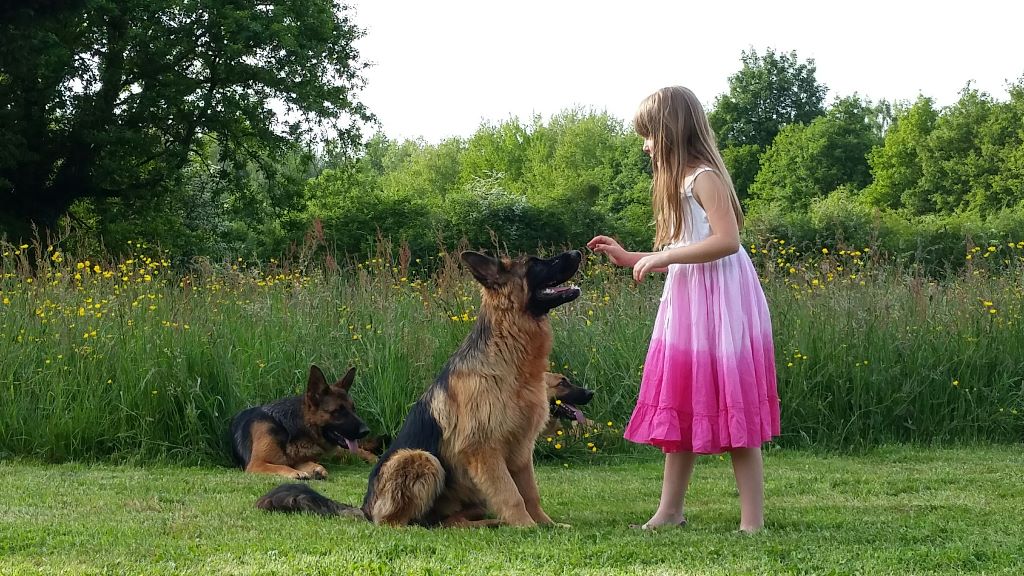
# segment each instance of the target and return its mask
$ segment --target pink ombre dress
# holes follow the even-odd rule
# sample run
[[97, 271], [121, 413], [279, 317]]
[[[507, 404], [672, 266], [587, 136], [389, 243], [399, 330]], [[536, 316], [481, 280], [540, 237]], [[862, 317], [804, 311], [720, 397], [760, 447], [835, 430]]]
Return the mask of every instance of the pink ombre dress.
[[[624, 435], [629, 441], [659, 446], [665, 452], [721, 453], [733, 448], [758, 447], [780, 434], [780, 410], [777, 389], [771, 324], [766, 300], [750, 258], [741, 245], [739, 252], [715, 261], [701, 264], [676, 264], [669, 267], [642, 378], [638, 401]], [[711, 235], [707, 215], [691, 193], [695, 176], [711, 168], [701, 167], [684, 180], [683, 199], [688, 205], [690, 215], [682, 239], [667, 248], [699, 242]]]

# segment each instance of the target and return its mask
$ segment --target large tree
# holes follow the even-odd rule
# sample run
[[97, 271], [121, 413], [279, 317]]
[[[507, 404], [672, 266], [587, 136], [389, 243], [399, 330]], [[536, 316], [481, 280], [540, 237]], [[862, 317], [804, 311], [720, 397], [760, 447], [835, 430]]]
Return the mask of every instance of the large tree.
[[138, 201], [177, 177], [208, 137], [216, 140], [223, 161], [241, 164], [265, 157], [293, 142], [327, 135], [347, 141], [357, 136], [359, 122], [371, 117], [355, 98], [365, 66], [352, 44], [363, 32], [351, 21], [347, 8], [335, 0], [30, 0], [0, 4], [0, 209], [8, 220], [51, 225], [79, 198], [129, 198]]
[[754, 50], [741, 52], [742, 68], [728, 79], [729, 92], [718, 97], [709, 118], [722, 147], [757, 145], [763, 149], [770, 145], [782, 128], [793, 123], [807, 123], [824, 113], [823, 102], [828, 87], [816, 81], [814, 59], [800, 61], [795, 52], [777, 53], [769, 47], [762, 56]]
[[742, 68], [728, 79], [729, 91], [716, 99], [709, 121], [717, 136], [722, 153], [740, 198], [744, 199], [758, 172], [760, 157], [782, 129], [792, 124], [806, 124], [824, 113], [823, 103], [827, 88], [816, 81], [814, 59], [800, 61], [795, 52], [777, 53], [769, 47], [762, 56], [754, 50], [741, 52]]

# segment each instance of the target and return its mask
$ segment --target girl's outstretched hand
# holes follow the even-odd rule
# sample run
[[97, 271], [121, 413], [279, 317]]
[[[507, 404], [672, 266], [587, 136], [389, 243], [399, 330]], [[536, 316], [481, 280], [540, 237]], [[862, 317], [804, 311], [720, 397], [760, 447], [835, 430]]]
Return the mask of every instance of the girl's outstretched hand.
[[605, 254], [614, 265], [621, 266], [630, 266], [634, 263], [629, 259], [629, 253], [615, 240], [606, 236], [600, 235], [595, 237], [587, 243], [587, 247], [596, 253]]
[[646, 275], [652, 272], [661, 272], [665, 271], [670, 263], [664, 252], [657, 252], [645, 256], [636, 261], [633, 267], [633, 274], [634, 280], [638, 283], [642, 282]]

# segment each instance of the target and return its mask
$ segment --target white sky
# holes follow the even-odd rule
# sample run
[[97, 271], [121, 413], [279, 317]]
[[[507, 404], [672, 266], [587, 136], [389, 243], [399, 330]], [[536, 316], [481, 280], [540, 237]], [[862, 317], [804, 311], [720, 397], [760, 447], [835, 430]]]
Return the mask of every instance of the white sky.
[[708, 0], [701, 2], [654, 0], [615, 1], [554, 0], [351, 0], [356, 24], [368, 32], [358, 45], [363, 59], [375, 64], [366, 73], [367, 85], [359, 97], [378, 117], [385, 135], [399, 139], [420, 137], [435, 143], [447, 137], [472, 135], [482, 121], [499, 121], [514, 116], [526, 121], [536, 112], [544, 117], [576, 105], [603, 110], [628, 121], [642, 97], [665, 85], [681, 84], [692, 88], [707, 107], [728, 88], [727, 78], [741, 68], [740, 51], [753, 47], [762, 55], [767, 47], [815, 60], [817, 80], [831, 88], [826, 102], [855, 92], [872, 99], [914, 99], [919, 94], [933, 97], [939, 105], [952, 104], [967, 81], [1000, 99], [1006, 99], [1006, 84], [1024, 76], [1024, 3], [1016, 1], [926, 2], [915, 0], [802, 1]]

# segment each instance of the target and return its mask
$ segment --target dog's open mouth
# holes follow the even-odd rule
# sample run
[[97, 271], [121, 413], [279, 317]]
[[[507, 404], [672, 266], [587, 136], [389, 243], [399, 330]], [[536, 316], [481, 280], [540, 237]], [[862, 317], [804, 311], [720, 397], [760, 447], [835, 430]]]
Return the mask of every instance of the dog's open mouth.
[[528, 261], [528, 280], [530, 288], [529, 302], [527, 308], [533, 314], [539, 317], [544, 315], [554, 308], [574, 300], [582, 294], [578, 286], [566, 283], [575, 275], [579, 268], [582, 256], [579, 251], [569, 251], [553, 258], [544, 260], [532, 256]]
[[324, 435], [326, 439], [340, 447], [344, 447], [353, 453], [358, 453], [359, 450], [358, 441], [346, 437], [340, 433], [335, 431], [326, 431]]
[[575, 421], [584, 426], [587, 421], [585, 414], [579, 408], [572, 404], [558, 400], [551, 400], [550, 405], [550, 414], [553, 416], [563, 420]]
[[539, 291], [538, 296], [545, 298], [561, 298], [569, 300], [574, 299], [581, 294], [581, 289], [575, 285], [557, 286], [545, 287]]

